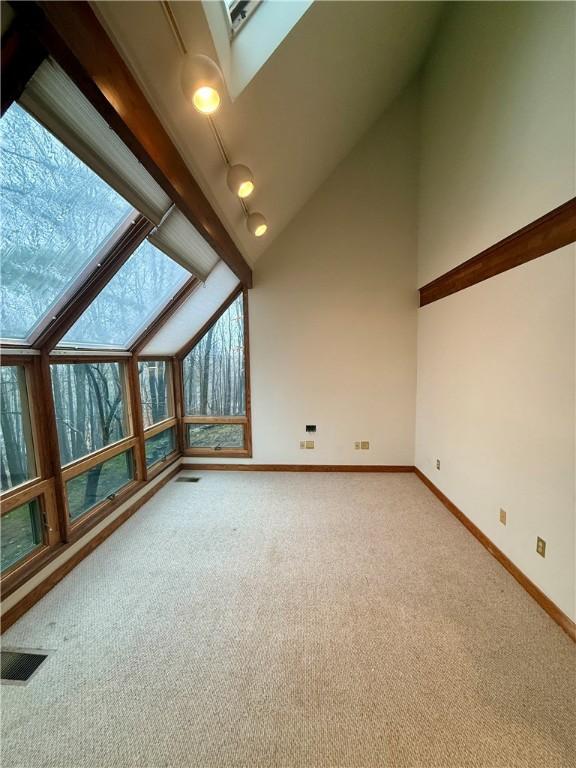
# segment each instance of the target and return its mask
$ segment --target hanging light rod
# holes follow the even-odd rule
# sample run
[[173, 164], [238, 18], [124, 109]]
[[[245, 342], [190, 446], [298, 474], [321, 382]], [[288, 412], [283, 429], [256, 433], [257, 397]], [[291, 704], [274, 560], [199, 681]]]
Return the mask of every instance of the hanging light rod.
[[227, 183], [229, 188], [237, 198], [245, 216], [248, 230], [256, 237], [261, 237], [267, 230], [266, 218], [260, 213], [250, 213], [244, 200], [253, 192], [255, 186], [253, 174], [247, 166], [240, 164], [232, 164], [221, 135], [217, 128], [212, 115], [218, 110], [221, 101], [218, 89], [222, 79], [220, 71], [214, 62], [202, 54], [191, 56], [187, 49], [169, 0], [160, 0], [161, 7], [181, 53], [185, 59], [182, 74], [182, 86], [185, 94], [192, 102], [196, 110], [207, 117], [212, 133], [227, 170]]

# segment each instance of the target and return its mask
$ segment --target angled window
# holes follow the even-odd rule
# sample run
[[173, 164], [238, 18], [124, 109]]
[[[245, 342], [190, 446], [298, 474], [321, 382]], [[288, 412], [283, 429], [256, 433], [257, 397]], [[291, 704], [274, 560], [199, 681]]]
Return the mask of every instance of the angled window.
[[249, 414], [247, 410], [244, 305], [244, 294], [240, 293], [184, 358], [183, 363], [184, 422], [187, 454], [208, 455], [218, 452], [222, 455], [250, 455]]
[[145, 240], [130, 257], [65, 335], [59, 345], [86, 348], [128, 348], [191, 276], [190, 272], [172, 260], [149, 242]]
[[262, 0], [225, 0], [229, 16], [232, 36], [236, 34], [248, 20], [249, 18], [256, 9]]
[[2, 217], [0, 240], [2, 252], [1, 312], [0, 317], [2, 338], [25, 342], [31, 337], [42, 318], [57, 313], [59, 302], [94, 258], [134, 215], [134, 209], [50, 133], [18, 105], [14, 103], [0, 120], [1, 152], [0, 174]]

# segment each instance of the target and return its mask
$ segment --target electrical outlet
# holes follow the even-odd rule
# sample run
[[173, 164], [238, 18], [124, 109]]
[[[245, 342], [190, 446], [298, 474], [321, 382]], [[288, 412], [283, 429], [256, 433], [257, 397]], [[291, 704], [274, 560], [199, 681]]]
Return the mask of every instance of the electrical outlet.
[[306, 442], [304, 441], [300, 441], [300, 449], [305, 449], [306, 447]]
[[505, 510], [501, 508], [500, 509], [499, 515], [500, 523], [506, 526], [507, 524], [507, 514]]
[[536, 550], [538, 554], [544, 558], [546, 555], [546, 543], [542, 538], [538, 537], [537, 536], [537, 541]]
[[355, 450], [357, 450], [361, 449], [361, 442], [359, 441], [355, 441], [354, 446]]
[[315, 445], [314, 441], [312, 440], [306, 440], [305, 443], [305, 448], [308, 449], [314, 449]]
[[361, 441], [361, 449], [363, 450], [367, 450], [370, 448], [370, 444], [369, 441]]
[[437, 459], [436, 462], [436, 469], [439, 470], [440, 470], [441, 464], [440, 459]]

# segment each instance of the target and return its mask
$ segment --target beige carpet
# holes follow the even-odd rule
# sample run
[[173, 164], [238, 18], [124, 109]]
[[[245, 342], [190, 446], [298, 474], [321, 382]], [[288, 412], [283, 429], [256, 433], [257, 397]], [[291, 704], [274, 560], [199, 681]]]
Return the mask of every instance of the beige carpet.
[[572, 766], [575, 752], [575, 646], [413, 475], [203, 473], [200, 484], [170, 483], [2, 637], [5, 645], [56, 649], [28, 687], [2, 687], [3, 709], [2, 767], [50, 768], [303, 767], [342, 768]]

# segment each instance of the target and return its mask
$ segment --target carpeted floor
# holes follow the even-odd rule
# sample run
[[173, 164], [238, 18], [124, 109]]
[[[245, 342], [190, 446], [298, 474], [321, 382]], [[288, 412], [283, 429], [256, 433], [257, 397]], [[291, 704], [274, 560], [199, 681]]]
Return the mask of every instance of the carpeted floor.
[[27, 687], [2, 687], [3, 709], [2, 768], [131, 768], [242, 767], [377, 768], [555, 767], [575, 765], [575, 646], [518, 585], [413, 475], [230, 473], [202, 473], [199, 484], [170, 483], [2, 637], [4, 645], [46, 648], [55, 651]]

